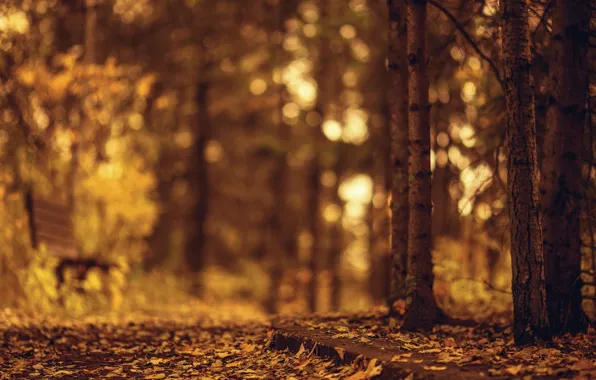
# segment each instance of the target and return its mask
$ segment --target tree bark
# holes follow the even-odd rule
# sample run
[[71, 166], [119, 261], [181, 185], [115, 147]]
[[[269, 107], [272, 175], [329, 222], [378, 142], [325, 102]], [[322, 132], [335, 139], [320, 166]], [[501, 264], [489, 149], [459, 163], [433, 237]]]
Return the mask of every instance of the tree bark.
[[433, 284], [434, 280], [431, 247], [431, 220], [432, 204], [431, 199], [430, 138], [429, 101], [428, 94], [429, 86], [427, 54], [427, 0], [408, 0], [407, 24], [408, 34], [407, 43], [409, 78], [409, 112], [408, 116], [409, 134], [409, 189], [408, 194], [409, 204], [408, 243], [408, 272], [406, 282], [406, 312], [402, 329], [407, 330], [430, 330], [437, 319], [438, 311], [433, 292]]
[[583, 0], [554, 0], [553, 16], [552, 53], [550, 67], [550, 81], [551, 89], [544, 145], [543, 176], [543, 204], [544, 248], [546, 275], [546, 293], [551, 331], [556, 334], [568, 332], [574, 333], [585, 332], [587, 328], [587, 321], [582, 309], [581, 284], [580, 274], [581, 266], [580, 206], [582, 194], [582, 156], [583, 130], [586, 119], [586, 108], [588, 92], [588, 31], [590, 19], [590, 10], [587, 2]]
[[390, 314], [395, 314], [393, 304], [397, 299], [405, 298], [406, 290], [408, 235], [408, 142], [408, 70], [406, 49], [407, 43], [406, 0], [388, 0], [389, 14], [389, 35], [388, 64], [390, 84], [388, 98], [390, 114], [391, 152], [392, 177], [391, 186], [391, 275], [389, 297], [388, 301]]
[[527, 0], [503, 0], [503, 59], [507, 113], [507, 123], [506, 128], [508, 156], [508, 177], [507, 186], [510, 222], [510, 232], [512, 267], [512, 289], [514, 305], [514, 340], [519, 345], [534, 343], [537, 339], [550, 339], [550, 335], [546, 303], [545, 278], [542, 241], [541, 203], [539, 191], [539, 175], [537, 158], [534, 93], [532, 73], [531, 41], [529, 33]]

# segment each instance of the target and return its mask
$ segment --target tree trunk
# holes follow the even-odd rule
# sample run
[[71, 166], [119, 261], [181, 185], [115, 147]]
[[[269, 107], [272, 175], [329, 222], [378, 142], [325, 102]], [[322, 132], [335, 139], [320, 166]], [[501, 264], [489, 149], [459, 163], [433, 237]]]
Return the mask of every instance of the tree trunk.
[[552, 46], [553, 50], [550, 67], [551, 97], [550, 97], [544, 145], [543, 176], [543, 194], [544, 210], [543, 214], [545, 266], [546, 270], [546, 293], [551, 331], [556, 334], [567, 332], [577, 333], [586, 331], [587, 323], [582, 307], [581, 286], [581, 262], [580, 209], [582, 186], [582, 156], [583, 130], [586, 119], [586, 108], [588, 92], [588, 31], [590, 19], [590, 10], [587, 2], [583, 0], [554, 0]]
[[[97, 23], [97, 5], [95, 0], [85, 0], [83, 5], [84, 19], [84, 33], [83, 37], [84, 49], [84, 54], [83, 58], [86, 65], [91, 65], [96, 63], [96, 45]], [[74, 140], [71, 145], [71, 156], [69, 168], [66, 181], [67, 189], [67, 203], [71, 213], [75, 211], [76, 205], [76, 191], [79, 168], [79, 158], [81, 146], [82, 134], [80, 130], [74, 132]], [[84, 128], [86, 122], [83, 122], [79, 128]]]
[[503, 0], [503, 64], [504, 68], [507, 114], [508, 182], [507, 186], [510, 222], [510, 233], [512, 264], [512, 287], [514, 306], [514, 338], [517, 345], [533, 343], [537, 338], [546, 339], [550, 338], [546, 301], [545, 279], [542, 240], [541, 204], [539, 190], [539, 175], [537, 159], [533, 81], [531, 73], [531, 44], [529, 33], [527, 0]]
[[388, 304], [391, 315], [395, 312], [392, 306], [397, 299], [405, 298], [406, 286], [408, 243], [408, 147], [408, 72], [406, 48], [407, 44], [407, 29], [405, 0], [388, 0], [389, 12], [389, 39], [388, 62], [390, 85], [388, 97], [390, 116], [392, 181], [391, 194], [391, 278]]
[[[330, 298], [332, 311], [339, 311], [341, 307], [341, 262], [344, 245], [341, 214], [336, 222], [335, 220], [330, 227], [329, 268], [331, 279], [331, 291]], [[343, 147], [339, 146], [338, 155], [334, 169], [336, 176], [336, 181], [331, 198], [332, 203], [338, 205], [343, 211], [343, 203], [339, 196], [339, 189], [344, 169], [343, 165], [345, 158]]]
[[198, 114], [196, 120], [197, 126], [196, 130], [194, 151], [192, 164], [194, 167], [191, 171], [191, 186], [198, 194], [198, 199], [194, 199], [191, 218], [191, 228], [187, 233], [187, 243], [185, 249], [185, 257], [188, 268], [192, 274], [199, 274], [204, 269], [205, 261], [205, 254], [204, 249], [206, 240], [205, 227], [208, 212], [209, 198], [208, 165], [205, 158], [205, 150], [211, 134], [210, 118], [208, 112], [209, 99], [208, 101], [209, 84], [202, 79], [196, 90], [196, 96], [195, 100]]
[[320, 176], [321, 172], [318, 154], [316, 152], [310, 167], [309, 179], [311, 195], [309, 201], [309, 228], [311, 232], [312, 240], [309, 261], [309, 268], [311, 275], [308, 288], [307, 298], [308, 310], [313, 313], [317, 310], [318, 300], [318, 277], [319, 267], [318, 263], [319, 259], [318, 254], [321, 248], [320, 239], [321, 226], [320, 221], [320, 211], [321, 195]]
[[431, 198], [430, 139], [429, 100], [428, 95], [429, 87], [426, 34], [427, 4], [426, 0], [410, 0], [408, 4], [407, 26], [408, 30], [407, 46], [409, 70], [409, 113], [408, 117], [409, 133], [409, 177], [410, 181], [408, 195], [409, 203], [408, 246], [408, 273], [406, 281], [406, 312], [403, 326], [404, 330], [430, 330], [437, 318], [438, 310], [433, 292], [434, 280], [431, 247], [432, 249], [431, 220], [432, 205]]
[[[289, 167], [287, 163], [287, 158], [289, 153], [291, 137], [291, 129], [283, 120], [283, 109], [285, 94], [285, 85], [280, 83], [276, 89], [278, 94], [276, 135], [283, 145], [283, 152], [279, 152], [270, 179], [270, 188], [273, 195], [273, 208], [270, 212], [268, 227], [268, 249], [270, 269], [269, 274], [270, 279], [268, 294], [265, 301], [265, 308], [268, 313], [278, 313], [280, 288], [283, 281], [284, 271], [287, 261], [294, 259], [296, 246], [294, 234], [290, 229], [290, 222], [284, 220], [284, 216], [288, 214]], [[270, 12], [275, 14], [276, 29], [284, 36], [286, 35], [285, 24], [286, 17], [290, 12], [288, 4], [275, 5], [267, 3], [265, 13]], [[274, 58], [272, 64], [282, 68], [281, 57], [283, 53], [282, 38], [275, 47]]]

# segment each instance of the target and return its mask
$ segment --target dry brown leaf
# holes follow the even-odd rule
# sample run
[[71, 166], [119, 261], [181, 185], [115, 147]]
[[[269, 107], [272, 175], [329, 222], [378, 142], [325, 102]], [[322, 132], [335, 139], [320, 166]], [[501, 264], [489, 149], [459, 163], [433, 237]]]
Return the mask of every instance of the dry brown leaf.
[[596, 366], [591, 360], [583, 358], [578, 361], [571, 366], [569, 367], [573, 370], [578, 370], [576, 371], [585, 370], [590, 370], [596, 368]]
[[363, 371], [361, 370], [357, 372], [346, 378], [344, 379], [347, 380], [362, 380], [366, 379], [366, 373]]
[[340, 347], [334, 347], [334, 348], [338, 354], [338, 355], [343, 362], [344, 359], [345, 349], [344, 349]]
[[450, 338], [445, 339], [444, 344], [447, 347], [454, 347], [456, 346], [456, 342], [454, 338], [448, 337]]

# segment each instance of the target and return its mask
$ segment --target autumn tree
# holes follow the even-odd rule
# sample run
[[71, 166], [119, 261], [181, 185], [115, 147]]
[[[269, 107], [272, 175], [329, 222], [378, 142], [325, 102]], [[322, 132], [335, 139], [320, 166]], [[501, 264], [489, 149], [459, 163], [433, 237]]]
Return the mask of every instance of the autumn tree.
[[388, 66], [390, 82], [388, 98], [390, 117], [392, 179], [391, 196], [391, 278], [389, 300], [390, 312], [394, 312], [393, 304], [396, 300], [405, 296], [407, 268], [408, 236], [408, 147], [408, 67], [406, 51], [407, 39], [406, 4], [404, 0], [388, 0], [389, 16]]
[[431, 329], [438, 316], [438, 310], [433, 292], [434, 279], [431, 249], [432, 242], [431, 227], [431, 216], [432, 210], [431, 195], [430, 140], [428, 59], [427, 52], [427, 0], [409, 0], [407, 18], [407, 55], [409, 76], [408, 115], [409, 165], [409, 187], [408, 191], [409, 205], [407, 277], [406, 281], [406, 312], [403, 326], [404, 330]]
[[550, 98], [544, 144], [544, 157], [542, 169], [543, 179], [543, 202], [544, 250], [546, 274], [546, 295], [551, 331], [556, 334], [567, 332], [576, 333], [586, 331], [587, 322], [582, 309], [581, 282], [581, 264], [580, 203], [582, 195], [582, 156], [583, 130], [586, 119], [586, 108], [588, 93], [588, 33], [590, 18], [589, 3], [581, 0], [554, 0], [552, 28], [552, 47], [550, 67]]
[[514, 339], [517, 344], [527, 344], [539, 339], [549, 339], [550, 335], [546, 303], [545, 277], [542, 240], [542, 228], [541, 205], [539, 190], [539, 175], [537, 158], [534, 92], [531, 69], [532, 65], [531, 46], [528, 19], [528, 0], [504, 0], [503, 5], [503, 24], [502, 28], [503, 42], [503, 59], [507, 115], [506, 131], [508, 164], [507, 191], [509, 206], [512, 267], [513, 276], [512, 285], [514, 308]]

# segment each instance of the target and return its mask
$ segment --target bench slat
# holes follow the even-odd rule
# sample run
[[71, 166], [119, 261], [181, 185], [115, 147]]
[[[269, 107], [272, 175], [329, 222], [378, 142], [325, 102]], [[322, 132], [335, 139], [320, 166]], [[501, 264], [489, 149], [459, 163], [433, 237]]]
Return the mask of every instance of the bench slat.
[[33, 193], [29, 193], [27, 199], [27, 206], [30, 213], [33, 243], [46, 245], [49, 251], [60, 257], [67, 258], [76, 258], [78, 255], [72, 222], [72, 218], [70, 210], [65, 204], [35, 197]]
[[76, 247], [76, 240], [72, 237], [67, 236], [61, 237], [57, 236], [44, 232], [37, 232], [37, 236], [40, 243], [45, 242], [49, 244], [53, 244], [60, 245], [66, 247]]
[[49, 234], [55, 235], [63, 237], [73, 237], [74, 233], [73, 229], [69, 226], [60, 225], [52, 223], [46, 223], [35, 221], [35, 227], [37, 232], [39, 233], [43, 231]]
[[52, 223], [60, 225], [69, 225], [70, 227], [71, 221], [70, 216], [66, 213], [57, 213], [43, 209], [38, 209], [34, 208], [33, 213], [34, 219], [39, 221]]
[[62, 203], [54, 202], [39, 198], [34, 197], [34, 201], [33, 204], [34, 210], [41, 209], [59, 214], [66, 214], [68, 217], [69, 211], [68, 206]]

